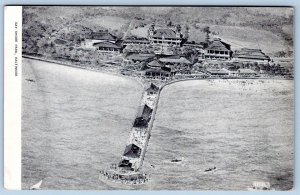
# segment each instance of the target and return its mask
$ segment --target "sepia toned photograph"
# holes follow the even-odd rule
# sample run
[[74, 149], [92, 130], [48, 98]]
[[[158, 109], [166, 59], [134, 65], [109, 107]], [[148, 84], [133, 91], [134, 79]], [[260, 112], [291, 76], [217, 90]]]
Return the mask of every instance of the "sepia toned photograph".
[[121, 6], [22, 6], [22, 61], [21, 148], [21, 184], [23, 190], [192, 190], [217, 191], [221, 190], [256, 191], [286, 191], [294, 189], [294, 7], [253, 7]]

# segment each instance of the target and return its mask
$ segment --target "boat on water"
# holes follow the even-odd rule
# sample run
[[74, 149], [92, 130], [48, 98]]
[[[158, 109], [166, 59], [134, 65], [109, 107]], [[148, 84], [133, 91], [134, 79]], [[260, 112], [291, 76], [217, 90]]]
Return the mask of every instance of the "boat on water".
[[204, 170], [204, 172], [208, 172], [216, 170], [216, 169], [215, 165], [214, 167], [210, 167]]
[[172, 159], [171, 162], [181, 162], [183, 160], [177, 159]]
[[33, 185], [28, 189], [32, 190], [40, 190], [43, 180], [40, 180], [39, 182]]

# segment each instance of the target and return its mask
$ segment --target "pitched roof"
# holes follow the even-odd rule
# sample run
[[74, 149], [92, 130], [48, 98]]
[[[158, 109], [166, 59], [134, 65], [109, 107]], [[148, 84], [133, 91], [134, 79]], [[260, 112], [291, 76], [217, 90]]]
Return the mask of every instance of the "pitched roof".
[[225, 75], [229, 74], [227, 73], [229, 72], [222, 69], [207, 69], [207, 73], [208, 72], [211, 74]]
[[230, 50], [230, 45], [222, 41], [220, 40], [222, 39], [214, 39], [212, 43], [210, 43], [207, 49], [216, 50], [222, 51], [226, 51]]
[[126, 56], [127, 59], [132, 60], [145, 61], [154, 57], [156, 56], [153, 54], [142, 54], [132, 53], [134, 54], [130, 54]]
[[149, 63], [148, 64], [149, 66], [154, 67], [159, 67], [164, 66], [156, 60], [154, 60]]
[[256, 72], [254, 70], [250, 69], [238, 69], [238, 73], [247, 74], [256, 74]]
[[270, 60], [270, 57], [268, 56], [259, 49], [254, 49], [244, 48], [240, 49], [242, 50], [237, 50], [233, 55], [233, 57], [237, 58], [252, 59], [269, 60]]
[[100, 40], [115, 41], [116, 41], [117, 38], [113, 35], [108, 32], [94, 32], [88, 37], [91, 39]]
[[148, 127], [148, 122], [150, 122], [146, 119], [142, 117], [137, 117], [134, 122], [133, 125], [133, 127], [145, 128]]
[[179, 38], [176, 35], [175, 31], [174, 31], [171, 29], [158, 29], [154, 31], [154, 35], [151, 37], [159, 38], [163, 38], [161, 37], [168, 38], [173, 38], [171, 39]]
[[150, 87], [145, 91], [150, 92], [148, 91], [153, 91], [157, 92], [159, 89], [159, 87], [155, 85], [152, 83], [151, 82]]
[[140, 42], [145, 43], [149, 43], [149, 40], [146, 38], [142, 37], [136, 38], [138, 37], [128, 37], [130, 38], [126, 38], [124, 41], [124, 43], [142, 43]]
[[55, 39], [54, 42], [56, 44], [63, 45], [67, 44], [67, 41], [66, 41], [62, 39]]
[[190, 46], [194, 47], [203, 48], [203, 44], [199, 43], [191, 42], [186, 42], [182, 44], [184, 45], [182, 46]]
[[203, 67], [203, 64], [198, 62], [193, 65], [195, 67]]
[[170, 73], [171, 72], [167, 71], [161, 69], [149, 68], [150, 69], [146, 69], [145, 72], [148, 73], [159, 73], [160, 75], [160, 73], [165, 75], [169, 75]]
[[133, 144], [128, 144], [130, 145], [127, 145], [124, 152], [124, 156], [133, 158], [137, 158], [140, 157], [141, 153], [141, 147], [140, 149], [137, 145]]
[[183, 57], [179, 57], [181, 58], [160, 58], [159, 61], [164, 62], [176, 63], [187, 64], [191, 64], [191, 62], [185, 58]]
[[117, 45], [113, 43], [109, 42], [97, 42], [99, 43], [94, 43], [93, 46], [96, 47], [109, 48], [113, 48], [120, 49], [120, 46]]

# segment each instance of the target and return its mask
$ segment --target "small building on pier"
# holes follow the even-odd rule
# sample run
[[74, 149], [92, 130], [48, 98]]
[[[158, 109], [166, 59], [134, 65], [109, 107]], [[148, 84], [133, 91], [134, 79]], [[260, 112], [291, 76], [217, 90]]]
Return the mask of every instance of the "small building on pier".
[[145, 105], [139, 109], [137, 116], [133, 124], [133, 127], [142, 128], [147, 128], [148, 126], [148, 124], [151, 118], [152, 111], [153, 111], [149, 106]]
[[147, 89], [146, 90], [147, 95], [150, 95], [157, 94], [159, 90], [159, 87], [158, 87], [152, 83], [151, 83], [149, 88]]
[[141, 154], [141, 148], [134, 144], [130, 144], [126, 146], [123, 156], [130, 158], [139, 158]]

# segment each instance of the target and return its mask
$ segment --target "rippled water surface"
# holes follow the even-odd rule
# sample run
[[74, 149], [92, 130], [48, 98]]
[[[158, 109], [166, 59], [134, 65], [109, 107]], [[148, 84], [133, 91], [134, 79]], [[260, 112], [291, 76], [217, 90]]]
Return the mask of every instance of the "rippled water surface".
[[[268, 181], [275, 190], [287, 190], [293, 188], [293, 81], [282, 80], [249, 80], [244, 83], [238, 80], [230, 81], [223, 80], [209, 81], [188, 81], [166, 86], [162, 91], [149, 145], [144, 162], [144, 171], [151, 174], [152, 182], [146, 185], [135, 187], [125, 187], [102, 182], [98, 180], [98, 171], [109, 167], [110, 163], [118, 161], [124, 149], [128, 135], [142, 92], [142, 87], [134, 81], [114, 76], [32, 60], [23, 59], [22, 120], [22, 188], [27, 189], [31, 185], [43, 179], [42, 189], [149, 189], [156, 190], [164, 189], [209, 190], [247, 190], [251, 185], [253, 181]], [[204, 172], [204, 170], [215, 166], [217, 170], [210, 172]], [[179, 164], [170, 162], [174, 158], [182, 160]]]

